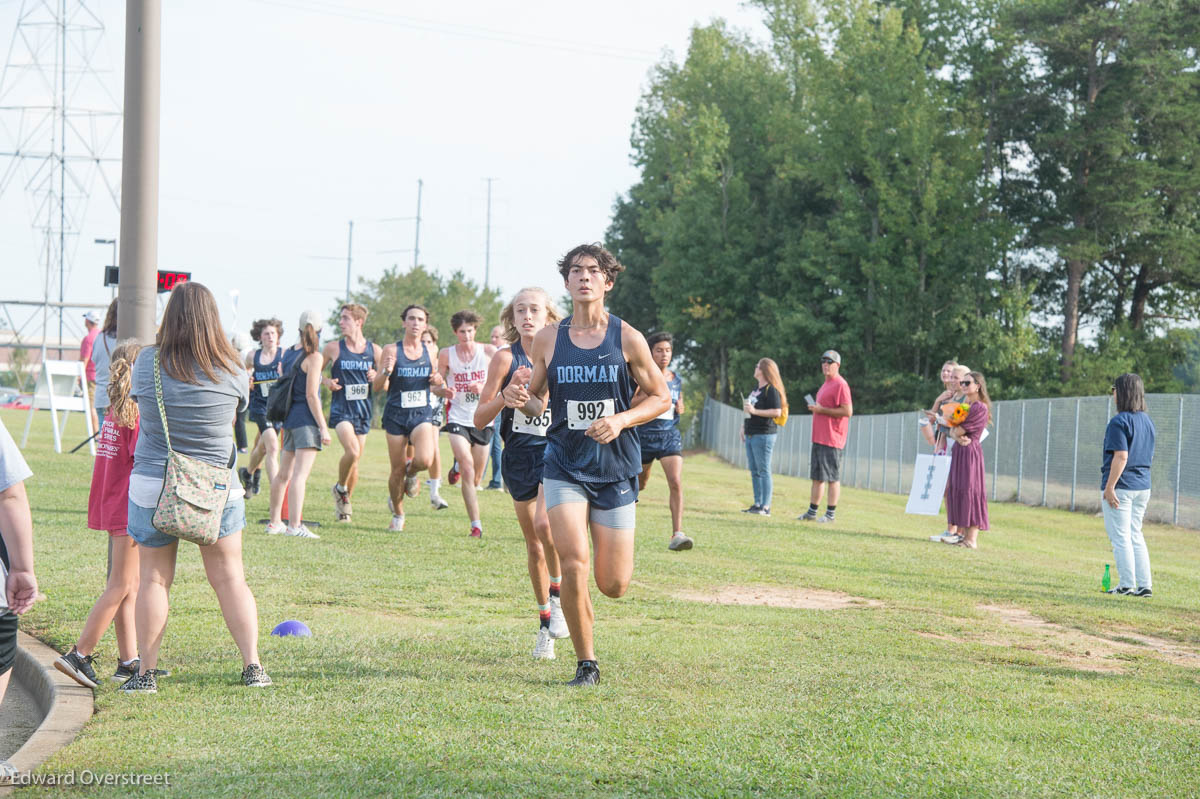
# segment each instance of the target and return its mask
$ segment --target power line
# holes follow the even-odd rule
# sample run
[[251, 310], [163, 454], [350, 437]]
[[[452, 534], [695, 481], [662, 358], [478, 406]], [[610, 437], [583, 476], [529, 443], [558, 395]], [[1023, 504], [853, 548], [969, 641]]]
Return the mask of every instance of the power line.
[[432, 20], [427, 20], [382, 12], [351, 8], [319, 0], [252, 0], [256, 3], [327, 16], [387, 25], [425, 32], [532, 47], [563, 52], [623, 60], [644, 62], [656, 59], [660, 53], [643, 50], [586, 42], [571, 42], [549, 37]]

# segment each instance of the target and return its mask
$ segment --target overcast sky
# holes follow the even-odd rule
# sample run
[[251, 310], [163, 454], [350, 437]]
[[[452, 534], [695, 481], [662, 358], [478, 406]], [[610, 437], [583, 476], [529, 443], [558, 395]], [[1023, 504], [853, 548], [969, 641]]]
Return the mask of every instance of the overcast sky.
[[[484, 278], [487, 177], [492, 178], [491, 282], [509, 293], [526, 284], [560, 285], [552, 263], [573, 244], [602, 239], [614, 199], [636, 179], [628, 145], [635, 110], [651, 67], [668, 52], [683, 57], [692, 25], [720, 17], [759, 36], [761, 15], [732, 0], [569, 2], [463, 2], [432, 4], [356, 0], [164, 0], [159, 266], [185, 270], [215, 291], [227, 326], [233, 325], [232, 290], [239, 291], [238, 328], [261, 316], [281, 316], [290, 332], [305, 307], [327, 312], [344, 292], [348, 220], [354, 219], [353, 276], [376, 277], [391, 263], [411, 265], [415, 222], [377, 220], [416, 215], [417, 178], [424, 179], [420, 261], [445, 275], [459, 268], [480, 283]], [[18, 181], [0, 197], [0, 234], [4, 299], [41, 299], [42, 274], [30, 207]], [[114, 237], [119, 228], [117, 210], [97, 180], [75, 247], [65, 295], [69, 301], [104, 303], [102, 268], [112, 257], [93, 239]], [[124, 2], [91, 0], [107, 29], [96, 62], [117, 101], [122, 97]], [[7, 50], [23, 0], [0, 0], [0, 41]]]

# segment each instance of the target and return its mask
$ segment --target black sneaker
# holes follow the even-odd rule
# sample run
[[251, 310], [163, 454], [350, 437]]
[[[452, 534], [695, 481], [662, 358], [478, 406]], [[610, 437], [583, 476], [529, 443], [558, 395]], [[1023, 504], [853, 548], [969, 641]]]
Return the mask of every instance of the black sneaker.
[[1152, 588], [1147, 587], [1139, 588], [1130, 592], [1133, 596], [1144, 597], [1148, 598], [1153, 596]]
[[251, 482], [253, 495], [258, 495], [260, 491], [260, 487], [261, 469], [256, 469], [253, 473]]
[[802, 521], [814, 521], [818, 518], [817, 514], [811, 511], [806, 511], [805, 513], [797, 517], [797, 520]]
[[239, 466], [238, 473], [244, 492], [248, 495], [251, 493], [252, 485], [252, 478], [250, 473], [247, 468]]
[[1117, 586], [1103, 592], [1109, 594], [1128, 595], [1135, 594], [1135, 590], [1133, 588]]
[[769, 516], [771, 515], [769, 506], [761, 506], [755, 513], [758, 515]]
[[94, 659], [95, 655], [81, 656], [74, 645], [68, 653], [59, 657], [54, 663], [55, 668], [73, 679], [81, 685], [90, 688], [97, 688], [99, 684], [97, 676], [91, 665]]
[[600, 678], [597, 661], [591, 660], [584, 660], [578, 662], [576, 674], [575, 678], [567, 683], [567, 687], [580, 687], [598, 685]]
[[253, 663], [248, 665], [243, 669], [242, 676], [242, 681], [245, 686], [258, 688], [267, 687], [272, 685], [272, 681], [260, 664]]
[[743, 513], [757, 514], [760, 509], [760, 506], [756, 504], [752, 504], [751, 506], [747, 508], [742, 510]]
[[119, 687], [119, 691], [125, 694], [157, 694], [157, 688], [156, 675], [152, 669], [143, 674], [136, 674], [129, 679]]
[[131, 677], [137, 674], [140, 670], [140, 659], [135, 658], [127, 665], [123, 663], [119, 662], [114, 673], [109, 679], [118, 682], [123, 683]]

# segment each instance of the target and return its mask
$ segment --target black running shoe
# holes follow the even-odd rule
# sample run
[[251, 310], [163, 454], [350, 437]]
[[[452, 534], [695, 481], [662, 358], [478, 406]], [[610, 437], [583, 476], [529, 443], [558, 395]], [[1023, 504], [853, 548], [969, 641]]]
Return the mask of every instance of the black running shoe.
[[99, 684], [97, 676], [92, 666], [95, 655], [81, 656], [74, 645], [68, 653], [59, 657], [54, 663], [55, 668], [73, 679], [81, 685], [90, 688], [97, 688]]
[[109, 679], [118, 682], [123, 683], [140, 671], [140, 659], [135, 659], [127, 665], [123, 663], [119, 662], [114, 673]]
[[742, 510], [743, 513], [747, 513], [756, 514], [760, 510], [760, 506], [756, 504], [752, 504], [751, 506], [747, 508]]
[[253, 473], [251, 482], [252, 486], [252, 495], [258, 495], [260, 491], [260, 487], [261, 469], [256, 469]]
[[118, 690], [123, 693], [131, 695], [136, 694], [157, 694], [157, 689], [156, 676], [153, 670], [141, 674], [136, 674], [120, 686]]
[[248, 496], [251, 492], [252, 486], [252, 478], [250, 473], [246, 467], [239, 467], [238, 471], [238, 475], [244, 491]]
[[1152, 588], [1147, 587], [1138, 588], [1130, 592], [1133, 596], [1144, 597], [1148, 598], [1153, 596]]
[[1108, 594], [1129, 595], [1135, 594], [1135, 590], [1133, 588], [1117, 586], [1111, 588], [1104, 592]]
[[578, 662], [576, 674], [575, 678], [567, 683], [567, 687], [578, 687], [598, 685], [600, 678], [597, 662], [593, 660], [584, 660]]

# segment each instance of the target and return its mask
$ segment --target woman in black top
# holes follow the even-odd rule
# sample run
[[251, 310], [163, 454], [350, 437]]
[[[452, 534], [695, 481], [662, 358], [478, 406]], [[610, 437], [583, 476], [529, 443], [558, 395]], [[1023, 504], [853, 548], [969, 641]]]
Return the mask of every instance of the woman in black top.
[[748, 417], [744, 422], [742, 438], [746, 446], [748, 466], [751, 474], [754, 498], [753, 504], [743, 512], [769, 516], [773, 487], [771, 468], [771, 458], [778, 428], [775, 419], [781, 416], [786, 405], [786, 395], [777, 365], [772, 359], [764, 358], [757, 363], [754, 373], [757, 385], [744, 402], [743, 408]]

